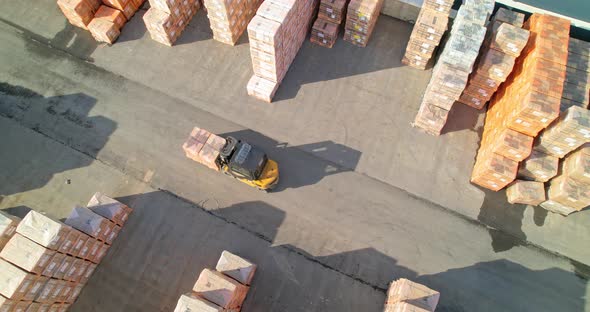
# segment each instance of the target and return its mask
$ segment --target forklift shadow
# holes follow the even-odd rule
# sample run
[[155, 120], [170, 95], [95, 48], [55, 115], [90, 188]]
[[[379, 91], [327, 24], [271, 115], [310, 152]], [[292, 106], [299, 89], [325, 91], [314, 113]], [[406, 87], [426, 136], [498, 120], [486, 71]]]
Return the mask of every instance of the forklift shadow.
[[245, 141], [262, 149], [266, 153], [269, 158], [278, 162], [280, 178], [279, 183], [272, 191], [281, 191], [290, 188], [297, 188], [315, 184], [327, 176], [345, 172], [350, 172], [355, 170], [361, 156], [361, 152], [341, 144], [335, 143], [331, 141], [326, 141], [296, 146], [291, 146], [287, 143], [282, 143], [252, 130], [247, 129], [220, 134], [220, 136], [225, 137], [232, 136], [239, 140]]

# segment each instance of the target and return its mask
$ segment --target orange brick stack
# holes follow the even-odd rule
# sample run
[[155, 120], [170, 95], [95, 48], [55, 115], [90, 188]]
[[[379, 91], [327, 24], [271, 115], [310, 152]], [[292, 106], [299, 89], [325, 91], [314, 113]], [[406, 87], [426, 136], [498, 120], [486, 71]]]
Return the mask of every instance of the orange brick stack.
[[143, 17], [146, 27], [152, 39], [165, 45], [172, 46], [201, 6], [200, 0], [149, 0], [151, 7]]
[[213, 38], [218, 41], [231, 45], [235, 45], [237, 41], [246, 29], [249, 22], [255, 15], [257, 10], [262, 2], [262, 0], [204, 0], [204, 5], [207, 10], [207, 14], [210, 22], [210, 26], [213, 33]]
[[348, 6], [347, 10], [345, 26], [344, 40], [349, 42], [357, 46], [364, 47], [367, 45], [372, 34], [378, 18], [380, 14], [383, 3], [383, 0], [351, 0]]
[[101, 4], [101, 0], [58, 0], [57, 3], [58, 6], [71, 24], [75, 26], [80, 28], [87, 29], [87, 26], [91, 21], [94, 17], [95, 12], [96, 12]]
[[136, 12], [145, 0], [103, 0], [102, 2], [99, 0], [57, 0], [58, 5], [72, 25], [89, 30], [94, 38], [99, 42], [114, 43], [120, 34], [121, 29], [124, 25]]
[[477, 109], [482, 109], [499, 87], [508, 77], [512, 71], [516, 60], [527, 43], [529, 36], [529, 31], [517, 27], [510, 24], [499, 22], [493, 23], [489, 32], [488, 37], [479, 57], [479, 61], [470, 77], [468, 84], [459, 99], [459, 102]]
[[109, 217], [110, 219], [103, 218], [101, 230], [93, 237], [74, 228], [31, 210], [19, 223], [12, 235], [0, 253], [0, 303], [0, 311], [66, 311], [76, 299], [84, 286], [106, 253], [110, 245], [131, 212], [130, 208], [97, 192], [89, 204], [89, 209]]
[[248, 25], [248, 35], [250, 42], [250, 51], [254, 74], [247, 84], [247, 91], [249, 95], [265, 101], [270, 102], [303, 43], [306, 37], [315, 14], [318, 2], [317, 0], [269, 0], [262, 3], [256, 15]]
[[[569, 35], [569, 21], [546, 15], [534, 14], [527, 22], [525, 26], [530, 32], [530, 38], [511, 75], [493, 97], [487, 113], [482, 140], [471, 179], [473, 183], [495, 191], [502, 189], [516, 179], [518, 163], [528, 157], [531, 152], [531, 140], [542, 130], [558, 117], [560, 101], [565, 73], [565, 66], [567, 58], [567, 46]], [[503, 52], [510, 52], [513, 46], [506, 41], [491, 41], [490, 48], [500, 47]], [[554, 78], [547, 72], [554, 72]], [[504, 133], [511, 133], [515, 136], [508, 136]]]
[[321, 0], [319, 7], [318, 17], [314, 23], [310, 39], [312, 43], [329, 48], [332, 48], [336, 41], [337, 40], [341, 24], [345, 18], [348, 0]]
[[249, 290], [249, 286], [256, 270], [256, 265], [247, 260], [226, 251], [223, 251], [215, 270], [205, 269], [202, 271], [191, 292], [181, 295], [174, 312], [197, 311], [240, 311]]

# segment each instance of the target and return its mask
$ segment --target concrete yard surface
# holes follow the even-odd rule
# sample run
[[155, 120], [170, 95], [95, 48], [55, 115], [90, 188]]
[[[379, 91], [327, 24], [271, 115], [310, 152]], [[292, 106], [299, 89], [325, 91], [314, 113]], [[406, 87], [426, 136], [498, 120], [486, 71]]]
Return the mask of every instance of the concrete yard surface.
[[[431, 137], [410, 126], [431, 73], [403, 66], [400, 62], [412, 25], [382, 15], [368, 48], [356, 48], [340, 39], [332, 50], [305, 43], [271, 105], [246, 96], [245, 85], [252, 73], [246, 35], [235, 48], [212, 41], [205, 13], [199, 12], [173, 48], [151, 41], [141, 20], [142, 10], [126, 25], [118, 42], [111, 46], [96, 44], [87, 32], [69, 26], [52, 1], [9, 1], [0, 12], [0, 132], [2, 136], [0, 163], [0, 209], [22, 216], [31, 208], [64, 219], [74, 205], [84, 205], [95, 191], [103, 191], [136, 210], [72, 309], [76, 311], [171, 311], [180, 295], [190, 290], [202, 268], [212, 268], [224, 248], [252, 260], [260, 266], [242, 311], [381, 311], [388, 283], [403, 276], [442, 292], [438, 311], [589, 311], [590, 213], [585, 211], [564, 217], [528, 206], [506, 204], [505, 193], [485, 191], [468, 183], [481, 131], [483, 113], [457, 104], [442, 137]], [[281, 179], [276, 191], [263, 193], [187, 159], [180, 147], [194, 126], [243, 139], [263, 148], [279, 164]]]

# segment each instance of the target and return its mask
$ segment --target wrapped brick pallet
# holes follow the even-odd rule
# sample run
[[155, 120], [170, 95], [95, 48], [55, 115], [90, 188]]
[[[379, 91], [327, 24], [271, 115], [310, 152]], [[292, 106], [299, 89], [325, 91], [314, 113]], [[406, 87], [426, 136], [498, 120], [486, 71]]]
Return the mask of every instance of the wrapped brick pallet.
[[406, 279], [400, 279], [391, 283], [387, 293], [386, 304], [385, 302], [384, 312], [400, 312], [404, 311], [411, 312], [417, 311], [424, 312], [433, 312], [438, 304], [440, 293], [425, 286]]
[[226, 145], [226, 140], [223, 138], [209, 132], [209, 131], [195, 127], [192, 131], [187, 140], [183, 145], [183, 149], [187, 157], [214, 170], [219, 171], [220, 169], [216, 162], [221, 150]]
[[380, 14], [383, 3], [383, 0], [351, 0], [347, 9], [344, 36], [344, 40], [360, 47], [365, 47], [368, 43]]
[[[537, 154], [531, 158], [531, 140], [558, 116], [565, 66], [564, 56], [568, 57], [562, 46], [569, 37], [569, 21], [543, 15], [534, 14], [525, 25], [530, 32], [530, 38], [516, 62], [513, 72], [499, 88], [490, 103], [486, 116], [482, 140], [470, 182], [495, 191], [503, 188], [516, 179], [518, 163], [524, 160], [520, 170], [525, 179], [541, 181], [549, 179], [553, 175], [551, 167], [543, 171], [543, 164], [551, 166], [551, 160]], [[486, 42], [490, 48], [511, 56], [517, 56], [526, 36], [520, 34], [515, 27], [509, 24], [496, 22], [492, 27], [492, 34]], [[521, 139], [507, 141], [505, 136], [496, 136], [498, 130], [511, 132]], [[548, 35], [549, 30], [554, 35]], [[505, 168], [512, 168], [508, 172]]]
[[72, 25], [85, 29], [87, 29], [87, 26], [91, 21], [94, 17], [95, 12], [96, 12], [101, 4], [101, 0], [58, 0], [57, 4], [65, 16]]
[[0, 211], [0, 251], [10, 239], [16, 233], [16, 229], [21, 219], [19, 218]]
[[[486, 1], [482, 0], [470, 0], [460, 7], [449, 37], [436, 65], [433, 70], [432, 76], [424, 94], [421, 105], [413, 125], [432, 135], [439, 135], [445, 125], [449, 111], [456, 100], [458, 100], [467, 85], [468, 77], [479, 53], [479, 49], [484, 39], [486, 30], [484, 26], [494, 5], [493, 0]], [[425, 64], [413, 62], [416, 67], [425, 66]]]
[[426, 69], [430, 62], [437, 46], [439, 45], [442, 38], [447, 29], [448, 19], [453, 3], [451, 0], [425, 0], [414, 26], [410, 37], [402, 63], [420, 69]]
[[268, 102], [272, 99], [279, 85], [282, 81], [301, 46], [307, 34], [317, 6], [317, 0], [300, 0], [296, 1], [280, 0], [269, 0], [263, 2], [256, 15], [247, 26], [250, 43], [250, 50], [254, 73], [247, 86], [247, 91], [249, 95]]
[[201, 6], [199, 0], [149, 0], [151, 7], [144, 15], [143, 19], [152, 39], [165, 45], [172, 46], [177, 39]]
[[237, 41], [246, 29], [248, 24], [256, 12], [262, 1], [260, 0], [204, 0], [204, 5], [207, 10], [207, 14], [210, 22], [210, 26], [213, 33], [213, 38], [218, 41], [231, 45], [235, 45]]
[[174, 312], [197, 311], [207, 312], [236, 311], [240, 311], [249, 289], [249, 285], [251, 282], [256, 269], [256, 265], [247, 260], [226, 251], [223, 251], [216, 267], [217, 272], [209, 269], [204, 269], [199, 276], [191, 292], [181, 295]]
[[[66, 311], [76, 299], [108, 249], [108, 245], [81, 232], [76, 229], [37, 212], [31, 210], [18, 224], [14, 233], [0, 252], [0, 311]], [[93, 208], [114, 217], [122, 215], [119, 210], [123, 208], [128, 215], [131, 209], [97, 192], [91, 200]], [[8, 217], [9, 224], [12, 228], [19, 219]], [[73, 226], [81, 227], [80, 223], [72, 222]], [[113, 209], [114, 205], [120, 209]], [[4, 221], [0, 225], [8, 223]], [[78, 212], [73, 214], [79, 216]]]
[[337, 40], [341, 24], [345, 15], [348, 2], [348, 0], [321, 0], [319, 7], [318, 17], [313, 25], [310, 40], [311, 42], [324, 47], [332, 48]]

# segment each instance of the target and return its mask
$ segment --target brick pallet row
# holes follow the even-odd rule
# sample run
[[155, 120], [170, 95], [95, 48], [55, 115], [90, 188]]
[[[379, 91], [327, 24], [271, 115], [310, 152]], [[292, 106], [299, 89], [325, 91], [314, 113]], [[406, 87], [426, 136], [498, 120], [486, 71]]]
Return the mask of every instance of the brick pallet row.
[[439, 58], [438, 62], [434, 67], [431, 79], [425, 91], [420, 108], [413, 125], [420, 128], [429, 134], [436, 135], [440, 134], [447, 120], [448, 113], [452, 106], [459, 98], [467, 84], [468, 78], [478, 55], [480, 47], [484, 39], [486, 31], [485, 25], [494, 6], [494, 0], [470, 0], [460, 7], [449, 37]]
[[156, 41], [165, 45], [172, 46], [179, 37], [192, 18], [201, 7], [201, 0], [149, 0], [151, 8], [144, 14], [143, 19], [151, 38]]
[[540, 206], [550, 211], [564, 215], [579, 211], [590, 205], [590, 144], [586, 143], [574, 152], [567, 155], [561, 163], [561, 173], [548, 183], [547, 201], [540, 204]]
[[256, 265], [245, 259], [231, 253], [227, 251], [223, 251], [219, 260], [216, 266], [216, 270], [204, 269], [199, 276], [191, 292], [181, 295], [174, 312], [197, 311], [209, 312], [234, 311], [239, 311], [246, 297], [256, 269]]
[[136, 12], [145, 0], [105, 0], [101, 2], [100, 0], [58, 0], [57, 4], [72, 25], [89, 30], [94, 39], [99, 42], [114, 43], [119, 36], [122, 28], [125, 24]]
[[204, 5], [206, 9], [214, 39], [223, 43], [231, 45], [235, 45], [240, 37], [247, 28], [248, 24], [255, 14], [263, 0], [204, 0]]
[[518, 57], [528, 41], [530, 31], [502, 22], [497, 21], [492, 23], [489, 30], [477, 63], [474, 70], [471, 74], [467, 85], [458, 102], [478, 109], [482, 109], [503, 82], [508, 78], [514, 67], [516, 58]]
[[[494, 191], [500, 190], [514, 181], [519, 173], [519, 162], [524, 161], [520, 170], [525, 178], [532, 176], [539, 176], [545, 181], [552, 177], [552, 170], [539, 170], [539, 159], [541, 164], [551, 164], [551, 160], [535, 155], [535, 162], [527, 164], [532, 148], [530, 142], [537, 134], [558, 117], [559, 105], [565, 70], [565, 61], [554, 62], [568, 53], [562, 49], [561, 45], [566, 44], [569, 37], [569, 21], [549, 16], [534, 14], [524, 26], [530, 31], [530, 37], [510, 76], [500, 87], [490, 102], [486, 117], [482, 139], [472, 174], [471, 182]], [[489, 46], [508, 54], [518, 52], [518, 46], [512, 41], [492, 40]], [[497, 131], [513, 133], [515, 137], [508, 141], [505, 137], [494, 135]], [[497, 28], [510, 25], [502, 22]], [[548, 35], [549, 28], [554, 35]]]
[[362, 47], [366, 46], [372, 34], [378, 18], [380, 14], [383, 3], [383, 0], [351, 0], [347, 9], [344, 36], [344, 40], [349, 42], [357, 46]]
[[343, 22], [349, 0], [321, 0], [319, 6], [318, 18], [316, 20], [313, 25], [310, 40], [311, 42], [331, 49], [337, 40], [341, 24]]
[[89, 202], [83, 217], [75, 212], [63, 223], [31, 210], [22, 220], [0, 213], [0, 232], [5, 243], [0, 253], [0, 311], [66, 311], [79, 295], [83, 287], [105, 255], [111, 243], [118, 234], [117, 228], [123, 226], [132, 210], [128, 207], [97, 192]]
[[384, 310], [384, 312], [414, 312], [418, 311], [422, 312], [435, 311], [437, 305], [440, 297], [440, 293], [425, 286], [406, 279], [400, 279], [391, 283], [388, 290]]
[[247, 86], [248, 94], [259, 99], [270, 102], [283, 79], [289, 67], [304, 41], [314, 16], [318, 0], [300, 0], [296, 1], [282, 0], [269, 0], [263, 2], [256, 15], [247, 26], [250, 43], [250, 50], [254, 73]]
[[428, 67], [437, 46], [439, 45], [442, 38], [447, 29], [449, 15], [453, 4], [453, 0], [425, 0], [414, 26], [403, 58], [402, 63], [416, 68], [424, 70]]

